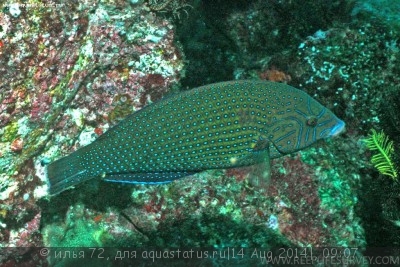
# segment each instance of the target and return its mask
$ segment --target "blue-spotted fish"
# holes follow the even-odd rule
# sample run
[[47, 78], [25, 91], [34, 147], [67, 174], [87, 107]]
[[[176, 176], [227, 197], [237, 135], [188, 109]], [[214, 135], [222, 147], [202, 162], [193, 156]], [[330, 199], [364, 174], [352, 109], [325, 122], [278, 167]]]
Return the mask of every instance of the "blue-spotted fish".
[[285, 84], [262, 81], [245, 80], [216, 83], [196, 88], [165, 98], [130, 115], [117, 125], [109, 130], [92, 143], [79, 149], [71, 154], [48, 165], [49, 194], [56, 194], [89, 179], [97, 178], [112, 182], [154, 184], [171, 182], [176, 179], [209, 169], [219, 169], [253, 165], [262, 162], [269, 162], [269, 158], [276, 158], [302, 149], [321, 139], [336, 135], [344, 129], [345, 123], [339, 119], [329, 110], [304, 92]]

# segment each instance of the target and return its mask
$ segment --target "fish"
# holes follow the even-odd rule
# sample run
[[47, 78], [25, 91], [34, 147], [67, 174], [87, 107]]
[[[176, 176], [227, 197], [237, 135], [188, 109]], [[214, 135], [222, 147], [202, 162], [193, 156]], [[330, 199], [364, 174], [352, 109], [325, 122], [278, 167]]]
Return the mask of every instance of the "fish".
[[141, 184], [159, 184], [166, 183], [210, 169], [224, 169], [248, 166], [265, 163], [269, 164], [270, 160], [304, 149], [321, 139], [336, 136], [345, 129], [345, 123], [334, 115], [331, 111], [303, 91], [286, 84], [259, 80], [239, 80], [222, 82], [206, 85], [168, 96], [129, 115], [119, 123], [104, 133], [93, 142], [46, 166], [50, 195], [58, 194], [81, 183], [95, 178], [110, 182]]

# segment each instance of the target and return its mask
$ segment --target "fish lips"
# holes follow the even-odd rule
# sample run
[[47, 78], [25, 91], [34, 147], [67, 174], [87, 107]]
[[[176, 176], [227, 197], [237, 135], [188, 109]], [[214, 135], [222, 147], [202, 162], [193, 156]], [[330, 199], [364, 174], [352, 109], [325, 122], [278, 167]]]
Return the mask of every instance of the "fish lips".
[[338, 123], [332, 128], [330, 132], [330, 136], [335, 136], [339, 134], [340, 133], [345, 130], [345, 122], [341, 120], [338, 119]]

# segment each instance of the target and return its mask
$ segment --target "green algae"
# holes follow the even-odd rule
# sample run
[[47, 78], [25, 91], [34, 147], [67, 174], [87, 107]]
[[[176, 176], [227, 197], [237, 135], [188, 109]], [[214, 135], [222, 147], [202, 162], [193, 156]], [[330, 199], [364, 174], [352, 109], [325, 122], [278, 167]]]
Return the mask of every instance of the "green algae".
[[11, 142], [17, 137], [18, 133], [18, 122], [16, 121], [12, 121], [14, 122], [8, 123], [10, 124], [5, 127], [4, 133], [1, 139], [1, 141], [6, 142]]
[[128, 94], [120, 94], [122, 95], [118, 95], [114, 98], [113, 102], [116, 105], [114, 109], [110, 112], [109, 119], [112, 123], [116, 120], [124, 118], [130, 114], [132, 113], [132, 108], [133, 102], [131, 98]]

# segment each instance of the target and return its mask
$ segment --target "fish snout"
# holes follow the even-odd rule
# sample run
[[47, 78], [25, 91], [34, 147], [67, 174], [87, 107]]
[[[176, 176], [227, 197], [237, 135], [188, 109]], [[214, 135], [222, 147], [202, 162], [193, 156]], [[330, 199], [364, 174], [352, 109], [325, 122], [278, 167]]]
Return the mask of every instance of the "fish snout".
[[345, 130], [345, 122], [339, 119], [338, 118], [338, 123], [333, 127], [332, 128], [330, 132], [330, 136], [335, 136], [339, 134], [340, 133]]

